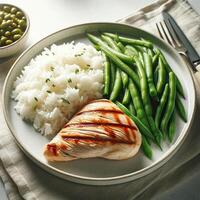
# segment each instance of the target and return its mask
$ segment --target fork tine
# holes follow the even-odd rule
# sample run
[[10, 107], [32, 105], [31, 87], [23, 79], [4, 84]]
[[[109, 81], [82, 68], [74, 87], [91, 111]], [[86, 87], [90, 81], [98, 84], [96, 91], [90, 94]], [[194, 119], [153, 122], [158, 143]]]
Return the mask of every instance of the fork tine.
[[162, 28], [168, 43], [174, 47], [176, 46], [176, 42], [173, 40], [172, 36], [169, 31], [169, 30], [166, 25], [165, 21], [161, 22], [160, 23], [160, 24]]
[[173, 27], [169, 18], [165, 23], [168, 30], [171, 34], [174, 41], [176, 42], [177, 46], [181, 47], [179, 46], [181, 46], [179, 37]]
[[164, 39], [159, 27], [158, 23], [156, 23], [156, 26], [159, 34], [162, 39]]
[[164, 26], [166, 27], [166, 25], [163, 26], [162, 22], [158, 22], [160, 23], [156, 23], [156, 26], [159, 34], [162, 39], [166, 41], [171, 45], [174, 47], [175, 45], [174, 46], [173, 41], [171, 41], [168, 35], [167, 36], [168, 30], [166, 30], [165, 31]]

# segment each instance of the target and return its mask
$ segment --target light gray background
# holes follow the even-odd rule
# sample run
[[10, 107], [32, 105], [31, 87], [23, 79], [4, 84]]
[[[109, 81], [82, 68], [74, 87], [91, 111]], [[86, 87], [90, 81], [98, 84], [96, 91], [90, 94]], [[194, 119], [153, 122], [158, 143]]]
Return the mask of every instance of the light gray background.
[[[0, 0], [0, 3], [9, 3], [17, 5], [23, 9], [27, 12], [30, 18], [31, 24], [29, 39], [29, 45], [37, 41], [43, 37], [49, 34], [65, 27], [81, 23], [103, 21], [114, 21], [130, 14], [136, 10], [154, 1], [152, 0], [86, 0], [3, 0], [5, 1]], [[200, 200], [200, 193], [199, 188], [200, 184], [200, 170], [195, 166], [199, 166], [200, 158], [196, 158], [191, 166], [191, 171], [191, 175], [190, 179], [182, 181], [181, 184], [178, 184], [165, 194], [161, 194], [157, 199], [168, 200], [174, 199], [179, 200], [179, 199], [184, 200]], [[194, 9], [200, 14], [200, 0], [189, 0]], [[3, 184], [0, 179], [0, 200], [7, 200]], [[199, 172], [199, 174], [194, 176], [192, 173], [194, 170]]]

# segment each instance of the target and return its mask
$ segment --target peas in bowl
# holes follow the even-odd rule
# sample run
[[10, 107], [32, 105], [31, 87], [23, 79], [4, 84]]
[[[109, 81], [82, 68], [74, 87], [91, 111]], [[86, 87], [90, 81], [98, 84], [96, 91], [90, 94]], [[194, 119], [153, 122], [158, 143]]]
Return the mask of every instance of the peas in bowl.
[[23, 11], [19, 8], [13, 5], [7, 4], [0, 4], [0, 57], [6, 57], [14, 54], [21, 50], [27, 38], [27, 34], [29, 29], [29, 19], [25, 12]]

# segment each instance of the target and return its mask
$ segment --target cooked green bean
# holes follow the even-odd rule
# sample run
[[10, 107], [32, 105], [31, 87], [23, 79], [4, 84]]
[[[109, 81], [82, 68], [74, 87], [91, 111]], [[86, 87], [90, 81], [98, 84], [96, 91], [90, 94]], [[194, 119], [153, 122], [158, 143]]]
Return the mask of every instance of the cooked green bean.
[[133, 104], [135, 108], [137, 117], [148, 127], [149, 127], [149, 126], [146, 114], [144, 110], [140, 96], [138, 91], [134, 83], [130, 78], [129, 81], [129, 89], [133, 103]]
[[[136, 49], [133, 47], [135, 50], [132, 50], [131, 48], [128, 47], [128, 45], [126, 46], [125, 51], [124, 53], [127, 55], [128, 55], [132, 57], [136, 56], [136, 52], [137, 52], [137, 56], [139, 55], [139, 51], [136, 50]], [[138, 70], [137, 67], [134, 66], [134, 70], [138, 74]], [[132, 64], [135, 65], [135, 63]], [[137, 51], [135, 52], [135, 51]], [[131, 47], [131, 46], [130, 47]]]
[[131, 114], [135, 116], [136, 114], [136, 112], [132, 101], [131, 101], [128, 106], [129, 110], [131, 113]]
[[125, 88], [125, 90], [124, 95], [122, 100], [122, 104], [126, 105], [130, 103], [131, 98], [130, 93], [128, 88]]
[[158, 128], [156, 127], [155, 122], [152, 116], [152, 109], [148, 92], [148, 88], [146, 75], [144, 70], [140, 61], [137, 57], [134, 57], [135, 62], [138, 69], [140, 80], [141, 92], [141, 96], [144, 107], [145, 112], [150, 126], [151, 130], [154, 135], [157, 146], [158, 145], [161, 149], [160, 145], [161, 139], [162, 137], [160, 132]]
[[[166, 69], [168, 73], [172, 71], [172, 70], [165, 58], [162, 52], [158, 49], [156, 49], [156, 52], [160, 53], [159, 54], [159, 58], [160, 56], [162, 60], [164, 65], [165, 65]], [[176, 77], [177, 80], [176, 81], [177, 92], [183, 97], [184, 97], [184, 91], [182, 86], [177, 76]]]
[[152, 150], [145, 136], [143, 134], [142, 137], [142, 145], [141, 146], [144, 153], [149, 159], [152, 159], [152, 154], [153, 156]]
[[167, 76], [166, 72], [165, 67], [161, 58], [160, 57], [158, 63], [159, 67], [158, 74], [158, 79], [156, 87], [158, 94], [161, 95], [165, 84], [166, 82], [166, 76]]
[[154, 84], [157, 85], [158, 79], [158, 74], [159, 66], [157, 66], [154, 72]]
[[113, 89], [111, 93], [110, 98], [111, 101], [115, 101], [119, 95], [120, 91], [122, 87], [122, 82], [119, 68], [117, 68], [116, 73], [116, 78], [115, 80]]
[[161, 130], [165, 137], [166, 134], [167, 136], [167, 126], [169, 122], [169, 120], [171, 116], [173, 111], [174, 111], [176, 95], [176, 78], [174, 73], [172, 72], [170, 72], [169, 75], [169, 94], [167, 104], [164, 115], [163, 114], [163, 118], [161, 122]]
[[124, 54], [130, 56], [136, 55], [129, 49], [125, 48]]
[[110, 92], [111, 94], [112, 89], [113, 89], [116, 76], [116, 69], [115, 65], [111, 62], [110, 64], [111, 70], [111, 79]]
[[187, 115], [184, 107], [179, 96], [177, 94], [176, 99], [175, 106], [177, 110], [179, 115], [184, 122], [187, 122]]
[[104, 61], [104, 86], [103, 95], [106, 97], [108, 97], [110, 93], [111, 77], [111, 68], [110, 63], [106, 55], [103, 53]]
[[124, 54], [125, 49], [124, 45], [120, 42], [118, 42], [117, 45], [120, 49], [122, 53], [123, 52]]
[[123, 61], [131, 64], [133, 63], [133, 59], [131, 57], [124, 54], [110, 47], [103, 41], [97, 37], [93, 35], [89, 34], [87, 34], [88, 37], [90, 41], [94, 43], [95, 44], [99, 45], [100, 48], [104, 48], [105, 50], [109, 51], [114, 55], [121, 59]]
[[128, 75], [124, 72], [120, 70], [122, 81], [124, 89], [128, 84]]
[[154, 84], [153, 77], [152, 59], [150, 55], [146, 53], [143, 53], [144, 63], [145, 68], [147, 77], [148, 84], [149, 88], [149, 92], [151, 97], [156, 97], [157, 95], [157, 91]]
[[150, 139], [153, 140], [154, 138], [152, 134], [149, 130], [147, 126], [137, 117], [136, 117], [130, 113], [130, 111], [123, 105], [119, 102], [116, 102], [116, 104], [125, 114], [131, 118], [138, 127], [142, 134], [146, 136]]
[[[110, 47], [119, 52], [121, 52], [121, 51], [114, 40], [111, 38], [107, 36], [103, 35], [101, 35], [102, 38]], [[128, 83], [128, 76], [125, 72], [121, 71], [120, 70], [123, 85], [124, 89], [127, 85]]]
[[111, 38], [105, 35], [101, 35], [101, 38], [111, 47], [115, 50], [119, 52], [121, 52], [120, 48], [118, 47], [116, 42]]
[[168, 98], [169, 88], [168, 82], [165, 86], [163, 93], [158, 106], [156, 110], [155, 119], [155, 123], [158, 128], [160, 127], [161, 116], [166, 103]]
[[168, 137], [170, 142], [172, 142], [174, 138], [176, 127], [176, 118], [175, 111], [173, 111], [173, 112], [170, 119], [169, 124], [169, 128]]
[[132, 55], [136, 55], [137, 57], [138, 53], [138, 50], [134, 47], [130, 45], [126, 45], [125, 48], [125, 49], [130, 51], [131, 53], [132, 51]]
[[117, 34], [109, 33], [103, 33], [106, 35], [113, 38], [114, 39], [121, 41], [123, 43], [129, 44], [142, 46], [146, 47], [151, 48], [153, 47], [152, 43], [148, 41], [143, 41], [138, 39], [134, 39], [126, 37], [115, 35]]
[[153, 50], [148, 48], [147, 51], [147, 52], [149, 55], [149, 56], [153, 58], [155, 54], [154, 54]]
[[138, 56], [143, 67], [144, 69], [144, 61], [143, 54], [144, 53], [140, 52], [139, 51]]
[[153, 68], [156, 68], [157, 64], [158, 66], [158, 61], [159, 55], [157, 52], [153, 57], [152, 62]]
[[152, 109], [150, 105], [150, 101], [149, 97], [148, 90], [147, 78], [143, 67], [141, 62], [138, 57], [134, 57], [135, 62], [138, 70], [140, 81], [140, 88], [141, 96], [143, 103], [144, 107], [146, 111], [149, 115], [152, 115]]

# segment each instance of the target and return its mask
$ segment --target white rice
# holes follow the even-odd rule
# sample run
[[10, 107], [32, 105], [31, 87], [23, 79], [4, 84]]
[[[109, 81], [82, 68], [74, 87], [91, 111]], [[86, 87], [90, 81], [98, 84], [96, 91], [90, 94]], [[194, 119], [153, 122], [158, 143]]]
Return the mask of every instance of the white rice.
[[35, 129], [45, 135], [56, 134], [62, 127], [84, 104], [93, 99], [97, 99], [102, 97], [103, 79], [103, 63], [104, 61], [102, 55], [90, 45], [86, 45], [82, 43], [76, 43], [70, 43], [59, 45], [52, 45], [49, 49], [45, 48], [43, 52], [35, 58], [25, 67], [21, 74], [14, 83], [14, 89], [12, 94], [12, 98], [17, 101], [15, 108], [17, 112], [24, 119], [32, 122]]

